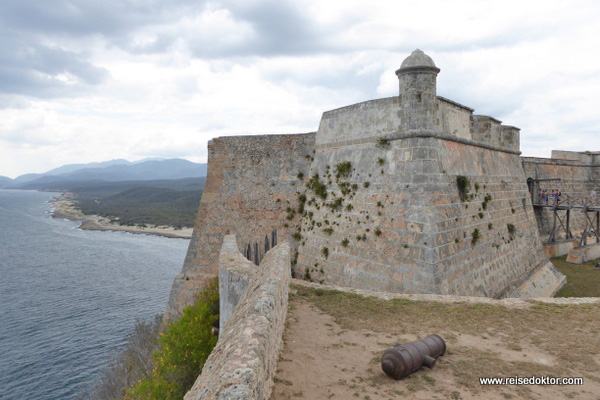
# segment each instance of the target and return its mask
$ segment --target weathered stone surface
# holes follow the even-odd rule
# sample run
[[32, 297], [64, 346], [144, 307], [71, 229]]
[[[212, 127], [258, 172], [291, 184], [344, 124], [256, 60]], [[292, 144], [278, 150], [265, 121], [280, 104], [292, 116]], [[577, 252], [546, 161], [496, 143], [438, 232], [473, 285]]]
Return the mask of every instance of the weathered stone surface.
[[235, 307], [239, 302], [251, 281], [258, 271], [258, 267], [243, 256], [238, 249], [235, 235], [225, 235], [219, 259], [219, 278], [220, 322], [219, 326], [221, 330], [224, 329], [225, 324], [230, 317]]
[[236, 234], [240, 250], [250, 243], [263, 243], [265, 235], [270, 235], [275, 228], [280, 241], [289, 240], [298, 220], [297, 215], [289, 221], [287, 209], [297, 207], [297, 193], [303, 186], [300, 173], [307, 174], [314, 147], [315, 134], [293, 135], [239, 136], [222, 137], [211, 140], [208, 146], [208, 173], [191, 240], [181, 273], [176, 276], [170, 295], [166, 313], [167, 317], [179, 315], [185, 306], [192, 303], [196, 292], [203, 287], [206, 279], [217, 275], [220, 248], [225, 234]]
[[566, 260], [571, 263], [577, 264], [581, 264], [593, 260], [600, 259], [600, 244], [594, 243], [586, 246], [576, 247], [570, 250]]
[[[271, 393], [287, 312], [288, 295], [290, 280], [290, 244], [285, 242], [276, 246], [267, 253], [258, 269], [224, 327], [220, 332], [219, 341], [205, 364], [201, 374], [190, 391], [185, 395], [184, 400], [236, 399], [243, 400], [255, 399], [259, 400], [268, 399]], [[226, 247], [220, 254], [233, 253], [233, 239], [228, 235]], [[233, 262], [226, 259], [226, 263]]]

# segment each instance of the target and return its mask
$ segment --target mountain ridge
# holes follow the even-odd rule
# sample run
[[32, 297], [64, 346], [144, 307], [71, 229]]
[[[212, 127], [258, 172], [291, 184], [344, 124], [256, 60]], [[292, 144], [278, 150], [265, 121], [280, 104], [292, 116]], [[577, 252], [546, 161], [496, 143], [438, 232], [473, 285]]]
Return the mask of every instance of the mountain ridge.
[[97, 162], [86, 164], [68, 164], [40, 174], [26, 174], [13, 179], [6, 177], [0, 177], [0, 188], [27, 189], [39, 189], [48, 185], [79, 181], [98, 182], [113, 182], [130, 181], [163, 180], [205, 177], [207, 165], [203, 163], [196, 163], [182, 159], [164, 159], [152, 158], [133, 162], [122, 159], [118, 159], [102, 162]]

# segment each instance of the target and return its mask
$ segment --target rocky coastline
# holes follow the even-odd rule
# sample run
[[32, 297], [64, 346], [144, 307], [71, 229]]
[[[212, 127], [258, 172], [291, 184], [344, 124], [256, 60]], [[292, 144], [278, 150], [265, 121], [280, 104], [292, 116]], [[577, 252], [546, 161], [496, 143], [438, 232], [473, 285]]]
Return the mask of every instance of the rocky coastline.
[[52, 206], [52, 218], [65, 219], [76, 221], [81, 221], [79, 228], [86, 230], [115, 231], [120, 231], [139, 234], [145, 234], [163, 236], [173, 238], [179, 238], [190, 239], [194, 228], [184, 228], [178, 229], [171, 226], [155, 226], [151, 225], [145, 226], [129, 226], [123, 225], [113, 222], [108, 218], [96, 215], [86, 215], [76, 206], [74, 193], [65, 192], [49, 201]]

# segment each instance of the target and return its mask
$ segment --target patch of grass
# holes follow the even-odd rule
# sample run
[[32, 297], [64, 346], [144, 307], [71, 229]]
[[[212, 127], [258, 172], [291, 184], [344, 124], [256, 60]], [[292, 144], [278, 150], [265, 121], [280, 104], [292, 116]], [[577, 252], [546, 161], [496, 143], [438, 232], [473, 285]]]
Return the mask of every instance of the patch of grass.
[[567, 284], [557, 293], [555, 297], [600, 297], [600, 270], [595, 270], [594, 267], [597, 261], [592, 261], [581, 264], [566, 263], [566, 256], [550, 259], [555, 267], [567, 277]]

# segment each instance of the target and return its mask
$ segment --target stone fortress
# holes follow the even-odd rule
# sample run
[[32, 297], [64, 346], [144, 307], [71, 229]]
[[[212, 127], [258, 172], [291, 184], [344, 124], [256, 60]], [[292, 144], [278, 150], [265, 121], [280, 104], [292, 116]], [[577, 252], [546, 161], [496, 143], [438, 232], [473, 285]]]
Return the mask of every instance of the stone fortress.
[[[400, 95], [356, 104], [323, 113], [317, 133], [276, 135], [218, 137], [208, 143], [208, 174], [192, 238], [181, 273], [174, 280], [166, 315], [178, 315], [208, 278], [218, 274], [221, 248], [225, 235], [237, 242], [237, 249], [249, 259], [258, 262], [276, 242], [289, 241], [293, 276], [346, 287], [388, 292], [442, 294], [501, 298], [552, 296], [567, 280], [555, 269], [544, 252], [542, 240], [549, 232], [551, 221], [549, 209], [533, 208], [531, 191], [544, 184], [543, 179], [562, 178], [559, 183], [551, 183], [566, 193], [585, 195], [600, 183], [600, 153], [553, 152], [552, 159], [520, 157], [519, 129], [487, 116], [475, 115], [473, 109], [436, 95], [436, 80], [440, 69], [421, 50], [414, 50], [397, 71]], [[572, 223], [576, 232], [584, 219], [575, 216]]]

